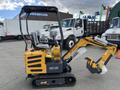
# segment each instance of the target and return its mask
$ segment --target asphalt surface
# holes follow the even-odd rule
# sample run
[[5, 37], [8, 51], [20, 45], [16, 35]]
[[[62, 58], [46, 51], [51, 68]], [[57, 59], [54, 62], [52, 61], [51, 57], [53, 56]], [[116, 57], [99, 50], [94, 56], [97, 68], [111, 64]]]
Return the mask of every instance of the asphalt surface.
[[103, 54], [104, 50], [99, 48], [96, 48], [91, 46], [87, 47], [87, 52], [83, 55], [79, 55], [81, 56], [76, 58], [78, 59], [73, 60], [70, 64], [72, 67], [72, 73], [74, 73], [77, 79], [76, 85], [72, 87], [61, 87], [43, 88], [37, 89], [32, 87], [30, 81], [31, 80], [26, 80], [26, 75], [24, 71], [24, 56], [23, 58], [24, 52], [24, 45], [23, 41], [13, 41], [11, 42], [1, 42], [0, 45], [0, 90], [119, 90], [120, 86], [120, 60], [113, 57], [112, 56], [111, 60], [107, 66], [108, 70], [108, 72], [104, 75], [94, 75], [90, 73], [89, 72], [86, 68], [86, 65], [85, 56], [89, 56], [95, 59], [96, 60]]

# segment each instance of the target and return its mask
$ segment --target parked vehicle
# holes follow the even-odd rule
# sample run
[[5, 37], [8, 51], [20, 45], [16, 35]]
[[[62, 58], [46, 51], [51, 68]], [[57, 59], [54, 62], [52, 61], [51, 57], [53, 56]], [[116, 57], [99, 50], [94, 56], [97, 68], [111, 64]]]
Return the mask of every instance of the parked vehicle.
[[[82, 36], [83, 36], [84, 32], [83, 26], [82, 19], [78, 19], [77, 17], [77, 19], [73, 18], [70, 18], [62, 20], [62, 29], [64, 33], [63, 32], [63, 36], [64, 40], [63, 38], [64, 41], [63, 41], [65, 45], [64, 46], [68, 49], [69, 49], [75, 44], [76, 40], [76, 38], [78, 38]], [[61, 39], [60, 33], [58, 29], [59, 29], [57, 25], [51, 25], [49, 29], [50, 32], [56, 32], [57, 33], [56, 38], [56, 40], [60, 41]], [[52, 39], [49, 35], [49, 39], [51, 40]]]
[[[88, 32], [92, 34], [94, 34], [95, 31], [95, 33], [97, 32], [102, 34], [106, 29], [104, 26], [105, 26], [105, 21], [89, 21], [85, 19], [75, 18], [70, 18], [62, 20], [62, 24], [63, 36], [63, 40], [64, 46], [66, 49], [70, 49], [75, 43], [77, 40], [77, 38], [79, 38], [83, 37], [86, 32], [86, 36]], [[61, 39], [60, 33], [58, 29], [60, 29], [56, 26], [58, 25], [54, 25], [50, 26], [50, 27], [48, 31], [52, 32], [56, 32], [57, 33], [56, 38], [56, 40], [60, 41]], [[48, 38], [51, 40], [51, 37]], [[86, 26], [86, 27], [83, 26], [87, 25]]]
[[120, 46], [120, 17], [115, 17], [114, 19], [113, 17], [111, 24], [110, 23], [110, 28], [106, 30], [106, 32], [102, 34], [102, 37], [108, 41], [109, 42], [117, 44]]

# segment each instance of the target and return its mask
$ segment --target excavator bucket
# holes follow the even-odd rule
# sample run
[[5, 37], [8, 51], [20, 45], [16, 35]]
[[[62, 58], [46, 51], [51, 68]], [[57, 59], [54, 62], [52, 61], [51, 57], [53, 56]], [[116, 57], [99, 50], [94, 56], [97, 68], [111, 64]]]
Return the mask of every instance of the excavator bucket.
[[100, 65], [95, 62], [95, 61], [88, 57], [84, 58], [87, 60], [87, 65], [86, 66], [89, 71], [94, 74], [95, 73], [101, 74], [105, 74], [107, 71], [107, 69], [105, 65]]

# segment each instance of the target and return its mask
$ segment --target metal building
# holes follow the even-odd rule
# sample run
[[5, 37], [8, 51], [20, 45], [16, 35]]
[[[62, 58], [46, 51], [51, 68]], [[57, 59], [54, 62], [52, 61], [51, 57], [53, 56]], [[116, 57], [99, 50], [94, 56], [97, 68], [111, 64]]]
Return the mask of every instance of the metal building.
[[110, 20], [112, 20], [112, 18], [117, 17], [119, 16], [120, 18], [120, 1], [114, 6], [113, 7], [111, 10], [110, 15]]

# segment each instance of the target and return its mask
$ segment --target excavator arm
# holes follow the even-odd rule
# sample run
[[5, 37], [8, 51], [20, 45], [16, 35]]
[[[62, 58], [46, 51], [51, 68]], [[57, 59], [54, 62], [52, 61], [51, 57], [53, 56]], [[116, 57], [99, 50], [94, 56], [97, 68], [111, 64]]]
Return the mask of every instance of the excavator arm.
[[107, 42], [104, 42], [99, 38], [96, 39], [92, 37], [85, 37], [81, 39], [67, 52], [66, 52], [64, 56], [63, 55], [63, 60], [64, 60], [68, 63], [73, 60], [73, 58], [78, 54], [76, 53], [80, 50], [79, 49], [88, 45], [92, 45], [98, 47], [106, 49], [105, 53], [99, 58], [101, 59], [95, 60], [94, 60], [89, 57], [84, 58], [87, 60], [87, 64], [86, 66], [88, 70], [92, 73], [105, 74], [103, 73], [107, 72], [107, 68], [105, 67], [109, 61], [112, 56], [116, 53], [117, 49], [117, 45], [112, 44]]

